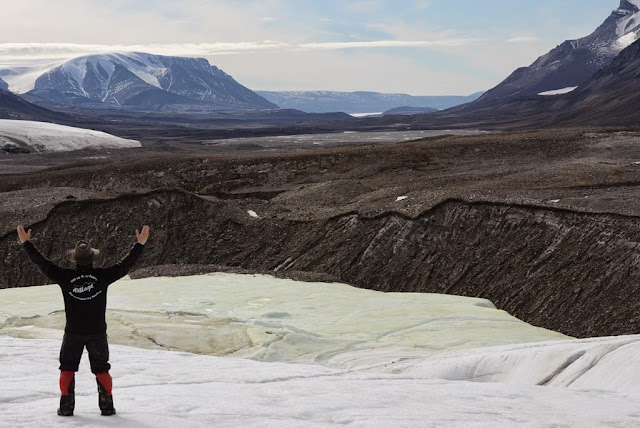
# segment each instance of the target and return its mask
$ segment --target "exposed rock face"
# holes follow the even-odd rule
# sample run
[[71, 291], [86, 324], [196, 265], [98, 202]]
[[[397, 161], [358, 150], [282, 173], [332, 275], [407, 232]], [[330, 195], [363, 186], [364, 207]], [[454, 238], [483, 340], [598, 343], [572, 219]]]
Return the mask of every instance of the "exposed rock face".
[[[472, 103], [445, 111], [411, 117], [410, 121], [413, 127], [435, 128], [447, 126], [454, 127], [467, 127], [471, 126], [494, 127], [532, 128], [568, 126], [636, 126], [640, 120], [640, 111], [637, 107], [639, 101], [640, 85], [638, 70], [640, 66], [640, 39], [623, 50], [617, 57], [591, 76], [574, 90], [568, 93], [549, 96], [532, 95], [514, 99], [495, 105], [487, 105]], [[377, 122], [392, 121], [383, 119], [367, 119], [369, 124]]]
[[0, 89], [3, 90], [8, 91], [8, 85], [5, 81], [0, 78]]
[[[103, 251], [102, 265], [112, 263], [125, 254], [133, 239], [131, 231], [144, 222], [152, 225], [153, 235], [139, 268], [151, 265], [180, 264], [224, 265], [264, 272], [304, 271], [328, 275], [358, 286], [386, 291], [450, 293], [488, 298], [501, 308], [528, 322], [575, 336], [584, 336], [637, 333], [640, 328], [640, 289], [635, 285], [640, 269], [640, 224], [637, 217], [586, 213], [493, 203], [469, 203], [459, 200], [448, 200], [414, 218], [391, 213], [369, 218], [355, 213], [314, 221], [239, 218], [229, 207], [232, 202], [175, 191], [158, 191], [143, 195], [124, 196], [111, 200], [68, 201], [57, 205], [45, 220], [32, 226], [36, 245], [53, 260], [60, 260], [66, 250], [82, 235]], [[0, 238], [0, 288], [45, 283], [44, 277], [32, 266], [16, 241], [14, 232]], [[91, 236], [83, 235], [88, 227]]]
[[640, 89], [640, 83], [638, 79], [640, 67], [640, 41], [636, 41], [617, 56], [611, 63], [595, 74], [587, 81], [573, 92], [564, 97], [569, 103], [563, 115], [558, 117], [558, 122], [573, 123], [578, 123], [578, 121], [594, 123], [606, 123], [610, 125], [634, 125], [638, 123], [638, 96]]
[[10, 92], [0, 89], [0, 119], [10, 119], [31, 120], [48, 122], [53, 121], [60, 123], [72, 123], [73, 119], [69, 116], [65, 114], [49, 110], [31, 103]]
[[163, 56], [140, 53], [119, 54], [110, 54], [85, 56], [73, 59], [46, 72], [37, 78], [34, 88], [30, 95], [66, 105], [115, 106], [123, 106], [153, 109], [234, 109], [239, 110], [278, 107], [237, 82], [233, 78], [208, 62], [205, 58], [188, 58]]
[[620, 6], [590, 35], [581, 39], [565, 41], [548, 53], [540, 57], [530, 66], [517, 69], [510, 76], [497, 86], [487, 92], [472, 104], [472, 108], [493, 106], [513, 100], [520, 97], [537, 94], [546, 91], [578, 86], [584, 82], [596, 72], [608, 64], [626, 47], [638, 39], [640, 31], [640, 9], [635, 1], [621, 0]]

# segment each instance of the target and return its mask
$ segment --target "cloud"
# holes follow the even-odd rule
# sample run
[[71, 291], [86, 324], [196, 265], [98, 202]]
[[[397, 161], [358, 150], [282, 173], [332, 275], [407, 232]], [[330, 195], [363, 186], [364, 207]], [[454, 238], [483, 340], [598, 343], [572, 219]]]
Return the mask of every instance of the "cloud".
[[237, 54], [266, 51], [332, 50], [390, 48], [426, 48], [467, 45], [479, 41], [480, 39], [451, 38], [437, 40], [415, 41], [392, 40], [343, 42], [291, 43], [267, 40], [259, 42], [228, 42], [206, 43], [154, 44], [133, 44], [129, 45], [121, 44], [108, 45], [104, 44], [43, 43], [0, 43], [0, 64], [23, 60], [62, 59], [78, 56], [104, 53], [109, 52], [145, 52], [162, 55], [183, 56], [208, 56], [226, 54]]
[[449, 39], [445, 39], [429, 41], [411, 41], [393, 40], [371, 41], [344, 42], [307, 43], [296, 46], [303, 49], [323, 49], [330, 50], [341, 49], [386, 48], [423, 48], [449, 46], [458, 46], [467, 45], [481, 40], [482, 39], [460, 38], [453, 38]]
[[432, 6], [432, 0], [413, 0], [413, 5], [414, 9], [421, 11], [421, 10], [425, 10]]
[[518, 37], [513, 37], [506, 40], [507, 43], [532, 43], [539, 42], [541, 39], [537, 37], [533, 36], [516, 36]]

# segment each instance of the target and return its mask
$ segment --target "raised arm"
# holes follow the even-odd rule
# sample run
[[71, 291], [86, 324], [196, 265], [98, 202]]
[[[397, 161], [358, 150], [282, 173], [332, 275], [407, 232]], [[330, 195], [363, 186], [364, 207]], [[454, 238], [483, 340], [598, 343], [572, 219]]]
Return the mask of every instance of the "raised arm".
[[25, 231], [23, 225], [19, 225], [17, 228], [18, 237], [29, 257], [48, 278], [55, 282], [59, 283], [63, 278], [64, 269], [58, 266], [42, 255], [32, 242], [30, 241], [31, 235], [31, 230]]
[[149, 237], [150, 229], [148, 225], [144, 225], [142, 229], [142, 232], [139, 232], [136, 228], [136, 237], [138, 241], [139, 244], [144, 245], [145, 245]]
[[145, 225], [140, 233], [136, 228], [136, 234], [137, 242], [130, 251], [128, 255], [117, 264], [107, 269], [107, 275], [109, 284], [125, 276], [140, 258], [144, 250], [144, 246], [149, 238], [149, 226]]

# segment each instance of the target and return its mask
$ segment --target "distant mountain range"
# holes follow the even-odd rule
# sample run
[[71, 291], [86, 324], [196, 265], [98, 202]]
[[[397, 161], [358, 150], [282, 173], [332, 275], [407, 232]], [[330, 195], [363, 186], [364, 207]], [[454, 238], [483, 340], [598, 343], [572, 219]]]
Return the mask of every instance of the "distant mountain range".
[[519, 68], [500, 84], [488, 91], [470, 106], [472, 108], [496, 106], [524, 96], [534, 95], [542, 92], [578, 86], [588, 80], [593, 74], [607, 65], [625, 48], [638, 39], [640, 32], [640, 0], [621, 0], [620, 5], [592, 34], [578, 40], [567, 40], [546, 54], [540, 57], [528, 67]]
[[427, 107], [438, 110], [460, 105], [477, 99], [483, 92], [479, 92], [468, 96], [414, 96], [406, 94], [383, 93], [375, 92], [301, 91], [255, 91], [260, 95], [282, 108], [288, 108], [300, 110], [311, 113], [335, 112], [339, 111], [349, 113], [381, 113], [397, 107]]
[[[101, 107], [148, 110], [232, 110], [271, 109], [277, 106], [235, 81], [232, 77], [202, 58], [188, 58], [153, 55], [145, 53], [111, 53], [107, 54], [84, 56], [72, 59], [42, 72], [25, 85], [29, 90], [23, 97], [32, 102], [45, 106], [52, 104], [97, 108]], [[0, 70], [0, 76], [12, 87], [12, 82], [19, 82], [23, 87], [31, 69], [21, 68]]]
[[[125, 111], [228, 110], [239, 111], [282, 108], [299, 110], [311, 113], [336, 112], [358, 113], [417, 114], [406, 121], [408, 126], [420, 128], [468, 127], [519, 127], [524, 128], [575, 125], [637, 125], [640, 121], [640, 112], [636, 107], [640, 101], [640, 40], [640, 0], [621, 0], [620, 5], [592, 34], [581, 39], [566, 41], [534, 62], [531, 66], [518, 69], [500, 84], [483, 94], [478, 93], [467, 96], [417, 96], [371, 92], [308, 91], [304, 92], [251, 91], [204, 59], [157, 56], [143, 53], [94, 55], [77, 58], [34, 74], [29, 88], [29, 68], [0, 69], [0, 117], [64, 122], [56, 113], [39, 108], [3, 90], [8, 85], [9, 89], [17, 85], [28, 90], [24, 98], [44, 107], [74, 106], [96, 108], [120, 108]], [[330, 126], [338, 129], [386, 126], [400, 121], [397, 115]], [[343, 116], [311, 117], [299, 112], [282, 110], [288, 121], [340, 121]], [[428, 108], [444, 110], [421, 115]]]

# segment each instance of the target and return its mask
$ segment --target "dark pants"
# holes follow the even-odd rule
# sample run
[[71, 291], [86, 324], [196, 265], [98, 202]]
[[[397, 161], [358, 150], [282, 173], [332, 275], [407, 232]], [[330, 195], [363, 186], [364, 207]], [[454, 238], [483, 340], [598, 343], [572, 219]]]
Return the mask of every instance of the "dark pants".
[[59, 369], [62, 371], [78, 371], [79, 365], [84, 347], [87, 349], [92, 373], [97, 374], [110, 371], [109, 356], [109, 351], [106, 333], [92, 334], [81, 334], [65, 333], [60, 352], [60, 365]]

